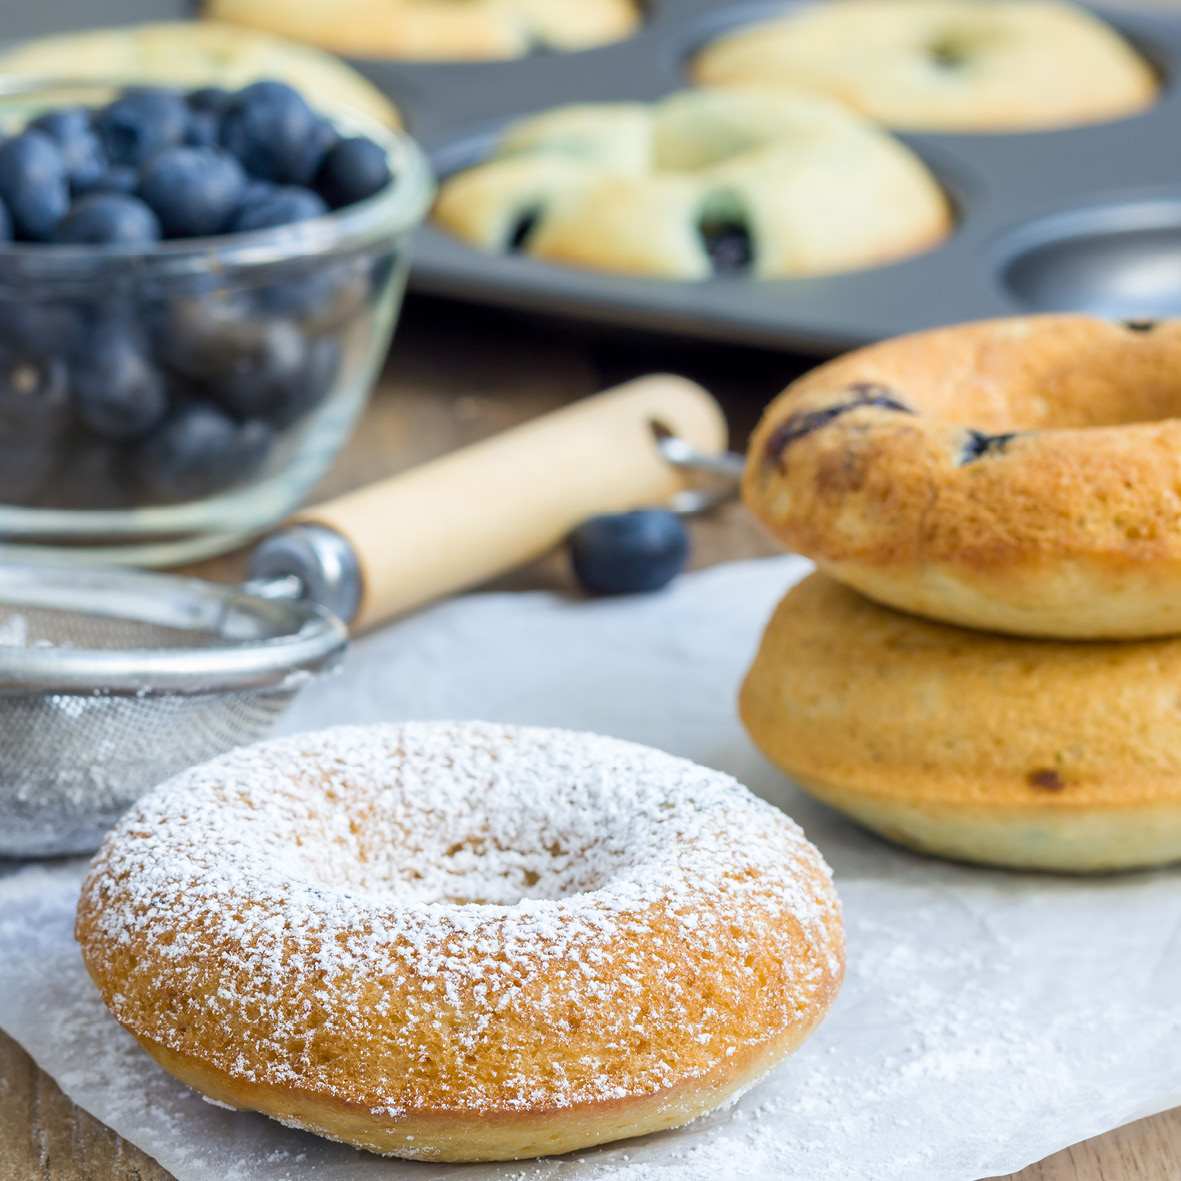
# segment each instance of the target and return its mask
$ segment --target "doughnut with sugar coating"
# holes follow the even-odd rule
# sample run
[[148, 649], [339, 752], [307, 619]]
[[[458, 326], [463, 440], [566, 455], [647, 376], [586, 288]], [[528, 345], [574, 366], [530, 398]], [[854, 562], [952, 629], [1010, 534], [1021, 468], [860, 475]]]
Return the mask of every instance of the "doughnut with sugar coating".
[[753, 1084], [804, 1040], [827, 1011], [842, 980], [845, 941], [828, 867], [791, 820], [721, 773], [637, 745], [585, 734], [484, 724], [411, 723], [329, 730], [245, 748], [182, 774], [143, 798], [108, 837], [84, 884], [75, 927], [88, 969], [115, 1016], [166, 1069], [210, 1098], [379, 1153], [430, 1160], [514, 1159], [558, 1152], [683, 1124]]

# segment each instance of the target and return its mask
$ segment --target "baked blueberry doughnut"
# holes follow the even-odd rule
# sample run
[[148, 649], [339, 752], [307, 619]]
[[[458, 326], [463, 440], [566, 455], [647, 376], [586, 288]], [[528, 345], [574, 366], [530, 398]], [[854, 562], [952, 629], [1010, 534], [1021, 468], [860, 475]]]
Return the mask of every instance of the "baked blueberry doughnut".
[[452, 59], [491, 59], [520, 57], [538, 49], [574, 51], [587, 49], [630, 37], [640, 22], [640, 11], [634, 0], [464, 0], [460, 4], [433, 0], [241, 0], [206, 0], [204, 11], [210, 17], [274, 32], [346, 55], [363, 58]]
[[894, 842], [947, 857], [1010, 867], [1067, 871], [1106, 871], [1181, 861], [1181, 717], [1176, 690], [1181, 681], [1181, 639], [1080, 643], [995, 636], [923, 620], [878, 605], [819, 573], [791, 589], [774, 613], [741, 691], [740, 713], [749, 733], [768, 757], [814, 796]]
[[444, 181], [433, 215], [438, 226], [489, 252], [519, 251], [548, 261], [635, 275], [700, 280], [719, 272], [740, 272], [763, 278], [826, 273], [876, 265], [930, 248], [948, 233], [951, 218], [946, 198], [918, 158], [891, 136], [823, 96], [779, 90], [682, 91], [652, 105], [628, 103], [566, 106], [513, 124], [503, 134], [491, 159]]
[[163, 1067], [216, 1102], [263, 1112], [294, 1126], [384, 1154], [431, 1160], [513, 1159], [555, 1153], [682, 1124], [751, 1086], [804, 1040], [826, 1013], [842, 981], [845, 939], [828, 867], [792, 821], [721, 773], [637, 745], [586, 734], [482, 724], [413, 723], [336, 729], [241, 749], [179, 776], [143, 798], [108, 837], [83, 886], [75, 927], [87, 967], [115, 1016]]
[[789, 9], [787, 16], [742, 27], [702, 49], [692, 64], [693, 80], [706, 85], [752, 84], [809, 88], [831, 95], [892, 128], [960, 132], [1023, 131], [1109, 121], [1135, 114], [1154, 102], [1160, 88], [1151, 67], [1112, 28], [1084, 10], [1045, 0], [830, 0]]
[[233, 90], [263, 79], [285, 81], [299, 90], [313, 107], [324, 110], [356, 109], [392, 127], [401, 124], [396, 110], [380, 91], [350, 67], [322, 51], [235, 26], [211, 22], [180, 21], [152, 23], [58, 35], [28, 41], [0, 54], [0, 74], [88, 81], [152, 84], [181, 88], [217, 85]]
[[748, 506], [786, 547], [810, 557], [830, 575], [889, 605], [948, 622], [1006, 633], [1067, 638], [1130, 638], [1181, 633], [1181, 320], [1114, 324], [1080, 314], [991, 320], [921, 333], [855, 351], [806, 374], [770, 405], [752, 439], [743, 486]]

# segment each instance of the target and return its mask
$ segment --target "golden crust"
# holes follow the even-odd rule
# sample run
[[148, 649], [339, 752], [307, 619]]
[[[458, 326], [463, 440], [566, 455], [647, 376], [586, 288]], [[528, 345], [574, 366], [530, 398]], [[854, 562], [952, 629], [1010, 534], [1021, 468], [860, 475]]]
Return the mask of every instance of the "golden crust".
[[83, 81], [88, 80], [193, 87], [215, 84], [234, 89], [262, 79], [280, 79], [297, 88], [316, 109], [330, 111], [351, 108], [394, 128], [402, 125], [397, 110], [386, 97], [355, 70], [322, 51], [228, 24], [180, 21], [151, 23], [53, 36], [26, 42], [0, 54], [0, 74]]
[[640, 12], [633, 0], [466, 0], [461, 4], [439, 3], [435, 0], [335, 0], [329, 5], [320, 0], [208, 0], [204, 6], [207, 16], [273, 32], [354, 57], [452, 60], [504, 59], [524, 56], [539, 46], [565, 51], [587, 49], [628, 38], [640, 23]]
[[242, 750], [186, 774], [143, 799], [106, 841], [83, 888], [75, 929], [89, 970], [113, 1014], [161, 1064], [212, 1098], [376, 1151], [428, 1159], [503, 1159], [561, 1151], [682, 1123], [752, 1082], [806, 1037], [830, 1006], [843, 974], [843, 932], [827, 868], [791, 822], [723, 776], [639, 747], [584, 735], [476, 725], [414, 724], [399, 727], [347, 728]]
[[1181, 861], [1181, 639], [1083, 644], [992, 636], [935, 623], [880, 607], [820, 573], [793, 587], [774, 613], [740, 694], [741, 719], [759, 747], [802, 787], [890, 839], [950, 857], [1017, 867], [1083, 871], [1120, 869]]
[[740, 225], [750, 237], [750, 274], [764, 278], [829, 273], [877, 265], [931, 248], [948, 233], [952, 221], [946, 198], [919, 159], [890, 135], [823, 96], [800, 92], [747, 90], [684, 91], [651, 105], [624, 103], [562, 107], [509, 126], [492, 158], [443, 182], [433, 216], [437, 224], [486, 252], [510, 250], [515, 233], [527, 218], [531, 227], [521, 249], [547, 261], [627, 274], [690, 280], [707, 279], [713, 271], [702, 228], [707, 221]]
[[392, 1118], [360, 1106], [290, 1088], [247, 1082], [215, 1069], [197, 1056], [179, 1054], [140, 1036], [140, 1044], [159, 1065], [186, 1084], [215, 1101], [244, 1110], [259, 1111], [292, 1126], [381, 1154], [424, 1160], [462, 1162], [523, 1159], [552, 1155], [681, 1126], [752, 1088], [805, 1041], [835, 999], [840, 980], [826, 980], [826, 992], [800, 1021], [759, 1045], [745, 1046], [703, 1074], [650, 1094], [524, 1113], [515, 1111], [423, 1111]]
[[951, 623], [1014, 634], [1075, 638], [1132, 638], [1181, 632], [1181, 320], [1129, 328], [1078, 315], [1004, 319], [935, 330], [864, 348], [810, 372], [771, 404], [753, 437], [744, 482], [746, 503], [785, 546], [812, 558], [831, 575], [890, 605]]
[[1113, 30], [1086, 11], [1040, 0], [831, 0], [794, 9], [785, 17], [744, 27], [719, 39], [697, 55], [692, 67], [694, 80], [705, 85], [757, 84], [798, 86], [825, 92], [893, 128], [966, 132], [1032, 130], [1108, 121], [1138, 113], [1155, 101], [1159, 87], [1151, 67]]

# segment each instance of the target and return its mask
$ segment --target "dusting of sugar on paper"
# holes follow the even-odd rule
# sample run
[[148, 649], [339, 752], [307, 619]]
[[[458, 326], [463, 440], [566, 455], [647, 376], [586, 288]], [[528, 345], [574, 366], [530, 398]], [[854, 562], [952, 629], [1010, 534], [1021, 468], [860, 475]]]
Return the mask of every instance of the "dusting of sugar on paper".
[[664, 593], [632, 599], [573, 602], [548, 594], [478, 596], [446, 603], [356, 642], [343, 676], [301, 694], [284, 724], [294, 732], [361, 720], [482, 716], [498, 721], [594, 729], [654, 745], [728, 772], [796, 818], [835, 870], [849, 937], [847, 981], [829, 1017], [802, 1049], [736, 1105], [673, 1131], [554, 1159], [491, 1165], [427, 1166], [359, 1153], [256, 1115], [213, 1108], [155, 1066], [106, 1011], [83, 966], [70, 932], [82, 867], [0, 880], [0, 1023], [82, 1105], [161, 1162], [180, 1181], [751, 1181], [968, 1181], [1011, 1173], [1056, 1150], [1181, 1101], [1181, 873], [1170, 871], [1080, 880], [964, 868], [913, 855], [874, 839], [793, 789], [749, 744], [734, 715], [734, 696], [763, 625], [788, 585], [811, 569], [797, 558], [726, 565], [680, 579]]

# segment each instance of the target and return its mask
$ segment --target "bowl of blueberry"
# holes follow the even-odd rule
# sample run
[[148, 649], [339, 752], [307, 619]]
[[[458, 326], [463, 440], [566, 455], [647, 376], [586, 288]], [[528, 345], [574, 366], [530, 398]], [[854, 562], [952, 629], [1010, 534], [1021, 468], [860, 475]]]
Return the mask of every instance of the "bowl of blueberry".
[[283, 517], [303, 501], [346, 441], [362, 409], [387, 350], [402, 298], [410, 234], [429, 208], [433, 188], [429, 166], [413, 141], [360, 115], [316, 113], [288, 84], [261, 81], [236, 92], [210, 88], [184, 93], [155, 88], [54, 83], [5, 85], [0, 106], [0, 552], [156, 565], [186, 561], [227, 549]]

